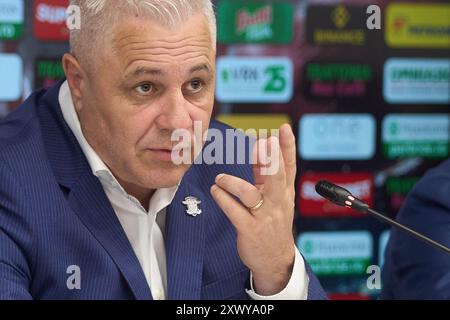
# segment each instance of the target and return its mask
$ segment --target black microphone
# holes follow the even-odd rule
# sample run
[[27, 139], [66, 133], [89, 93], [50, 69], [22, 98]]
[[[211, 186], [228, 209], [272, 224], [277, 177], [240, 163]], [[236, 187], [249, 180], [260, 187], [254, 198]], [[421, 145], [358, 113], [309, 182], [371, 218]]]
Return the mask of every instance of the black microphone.
[[409, 228], [398, 222], [389, 218], [382, 214], [370, 208], [369, 205], [365, 203], [361, 200], [355, 197], [347, 190], [328, 181], [322, 180], [317, 183], [315, 187], [317, 193], [321, 196], [337, 205], [351, 208], [363, 213], [368, 213], [385, 222], [404, 231], [417, 238], [429, 244], [442, 250], [448, 254], [450, 254], [450, 248], [429, 238], [422, 234]]

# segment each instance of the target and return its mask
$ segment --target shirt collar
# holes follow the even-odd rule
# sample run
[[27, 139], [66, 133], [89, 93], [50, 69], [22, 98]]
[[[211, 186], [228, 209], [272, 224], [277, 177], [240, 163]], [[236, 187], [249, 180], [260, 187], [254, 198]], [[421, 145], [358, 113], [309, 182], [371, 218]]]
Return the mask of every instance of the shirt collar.
[[62, 85], [59, 92], [59, 101], [64, 119], [68, 125], [75, 136], [83, 152], [87, 159], [93, 174], [98, 177], [103, 172], [113, 176], [110, 170], [94, 150], [89, 144], [83, 134], [78, 116], [76, 112], [67, 80]]
[[[62, 85], [59, 92], [59, 101], [64, 119], [76, 138], [89, 164], [93, 174], [100, 180], [102, 184], [111, 186], [119, 190], [122, 194], [128, 198], [130, 197], [123, 188], [101, 158], [89, 144], [83, 134], [78, 116], [75, 109], [70, 90], [67, 80]], [[157, 189], [152, 197], [150, 201], [149, 212], [157, 213], [171, 203], [178, 189], [178, 185], [173, 187]], [[132, 197], [134, 201], [138, 203], [138, 201]]]

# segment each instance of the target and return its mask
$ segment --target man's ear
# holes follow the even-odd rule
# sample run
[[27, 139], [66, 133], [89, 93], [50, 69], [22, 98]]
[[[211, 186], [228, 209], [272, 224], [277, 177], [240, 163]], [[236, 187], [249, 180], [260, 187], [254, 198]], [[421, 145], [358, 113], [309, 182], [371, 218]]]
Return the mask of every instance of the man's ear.
[[77, 59], [71, 54], [66, 53], [62, 59], [62, 64], [66, 77], [71, 92], [75, 107], [77, 111], [81, 111], [82, 105], [81, 101], [83, 81], [86, 81], [85, 74], [82, 69]]

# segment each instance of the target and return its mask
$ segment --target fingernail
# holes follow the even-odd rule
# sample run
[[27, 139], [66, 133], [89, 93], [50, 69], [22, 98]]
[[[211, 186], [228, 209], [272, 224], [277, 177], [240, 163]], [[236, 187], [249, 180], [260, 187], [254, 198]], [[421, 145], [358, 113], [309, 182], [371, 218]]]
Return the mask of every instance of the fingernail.
[[287, 124], [283, 124], [280, 128], [280, 135], [283, 131], [284, 133], [285, 134], [289, 134], [293, 133], [293, 132], [292, 128], [290, 124], [286, 123]]
[[212, 184], [211, 190], [210, 188], [211, 193], [215, 193], [218, 189], [218, 188], [215, 184], [213, 186]]
[[225, 174], [218, 174], [220, 175], [216, 176], [215, 182], [217, 183], [217, 182], [225, 176]]
[[287, 131], [289, 134], [293, 134], [293, 130], [291, 125], [287, 124], [286, 127], [287, 127]]

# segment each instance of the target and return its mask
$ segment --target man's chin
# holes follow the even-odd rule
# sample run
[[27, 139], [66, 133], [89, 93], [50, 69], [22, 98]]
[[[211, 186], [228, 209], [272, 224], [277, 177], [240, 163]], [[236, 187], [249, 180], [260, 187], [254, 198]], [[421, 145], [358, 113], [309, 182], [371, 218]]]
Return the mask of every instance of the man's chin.
[[190, 166], [175, 166], [162, 170], [158, 170], [152, 173], [146, 180], [146, 184], [150, 189], [170, 188], [176, 186], [180, 183], [183, 177], [188, 170]]

